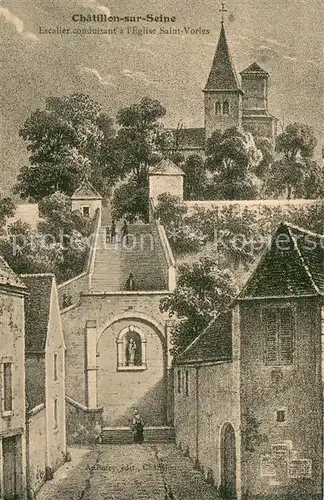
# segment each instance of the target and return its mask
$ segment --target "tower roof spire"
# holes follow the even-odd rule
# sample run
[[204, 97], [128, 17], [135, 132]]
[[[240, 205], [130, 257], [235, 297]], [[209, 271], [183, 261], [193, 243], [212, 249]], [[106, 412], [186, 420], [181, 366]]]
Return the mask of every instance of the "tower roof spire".
[[224, 13], [226, 11], [222, 2], [222, 9], [219, 11], [222, 12], [221, 28], [220, 35], [210, 73], [204, 91], [229, 90], [237, 90], [242, 92], [238, 78], [231, 57], [224, 27]]

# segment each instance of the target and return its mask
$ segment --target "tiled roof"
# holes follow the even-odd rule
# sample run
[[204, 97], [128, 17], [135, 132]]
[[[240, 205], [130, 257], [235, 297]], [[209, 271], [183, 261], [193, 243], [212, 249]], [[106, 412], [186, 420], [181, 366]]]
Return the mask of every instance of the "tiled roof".
[[224, 26], [222, 23], [220, 35], [210, 73], [204, 91], [219, 90], [238, 90], [242, 92], [238, 78], [231, 58], [227, 41]]
[[[205, 143], [206, 137], [205, 132], [205, 128], [187, 128], [180, 131], [180, 139], [179, 150], [193, 149], [198, 149], [205, 150]], [[178, 131], [175, 129], [171, 129], [170, 132], [174, 134]]]
[[22, 278], [26, 284], [29, 295], [25, 301], [25, 345], [26, 353], [37, 352], [44, 352], [47, 337], [48, 325], [50, 317], [50, 310], [52, 290], [53, 280], [55, 279], [53, 274], [35, 274], [33, 275], [22, 275]]
[[219, 315], [216, 319], [212, 321], [204, 331], [188, 346], [186, 350], [176, 357], [175, 364], [185, 364], [211, 362], [230, 361], [232, 356], [232, 311], [230, 310]]
[[87, 179], [84, 179], [79, 187], [72, 196], [72, 199], [100, 199], [101, 201], [102, 197], [99, 194]]
[[266, 71], [255, 62], [254, 62], [247, 68], [240, 73], [241, 75], [248, 74], [261, 74], [269, 76], [269, 73]]
[[19, 278], [12, 270], [4, 259], [0, 256], [0, 285], [10, 286], [22, 289], [22, 290], [26, 291], [26, 287], [22, 281]]
[[150, 171], [150, 175], [174, 175], [178, 176], [180, 175], [184, 175], [184, 172], [176, 165], [169, 159], [163, 159]]
[[315, 295], [324, 293], [324, 237], [283, 222], [272, 238], [271, 248], [267, 250], [256, 269], [239, 295], [239, 299], [246, 299], [274, 297]]

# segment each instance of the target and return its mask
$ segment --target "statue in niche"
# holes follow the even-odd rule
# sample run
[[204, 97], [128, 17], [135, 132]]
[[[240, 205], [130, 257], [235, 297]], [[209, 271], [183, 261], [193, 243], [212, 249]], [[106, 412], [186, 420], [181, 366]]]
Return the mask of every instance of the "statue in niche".
[[130, 366], [134, 365], [135, 361], [136, 352], [137, 350], [137, 346], [135, 340], [132, 338], [131, 338], [128, 343], [127, 349], [128, 359], [128, 363]]

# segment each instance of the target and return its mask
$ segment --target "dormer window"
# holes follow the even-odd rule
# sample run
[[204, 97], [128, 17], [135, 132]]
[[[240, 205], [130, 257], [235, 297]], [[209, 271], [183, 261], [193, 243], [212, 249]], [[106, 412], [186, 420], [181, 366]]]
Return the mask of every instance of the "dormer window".
[[230, 108], [229, 103], [228, 101], [224, 101], [223, 104], [223, 115], [229, 115], [230, 113]]
[[218, 100], [215, 104], [215, 114], [217, 115], [221, 115], [222, 111], [222, 107], [220, 102]]

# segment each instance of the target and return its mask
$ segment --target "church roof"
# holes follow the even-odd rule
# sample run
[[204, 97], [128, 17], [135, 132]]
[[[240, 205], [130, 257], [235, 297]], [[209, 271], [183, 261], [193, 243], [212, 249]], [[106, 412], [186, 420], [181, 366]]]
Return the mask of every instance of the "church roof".
[[97, 199], [101, 200], [102, 198], [99, 194], [87, 179], [84, 179], [81, 184], [74, 193], [71, 198], [75, 200], [76, 199]]
[[150, 171], [150, 175], [168, 175], [166, 176], [175, 175], [173, 176], [185, 175], [183, 171], [169, 159], [163, 159]]
[[238, 299], [269, 298], [274, 297], [318, 295], [324, 295], [324, 237], [311, 232], [283, 222], [277, 230], [272, 239], [271, 246], [266, 252], [256, 269], [239, 295]]
[[14, 272], [3, 258], [0, 255], [0, 286], [3, 285], [22, 289], [22, 290], [26, 291], [26, 287], [25, 285]]
[[232, 311], [230, 310], [220, 314], [217, 318], [213, 320], [201, 334], [179, 355], [175, 358], [175, 365], [211, 362], [230, 361], [232, 356]]
[[28, 275], [22, 275], [22, 278], [26, 284], [29, 295], [25, 301], [25, 347], [26, 353], [35, 352], [43, 352], [45, 349], [50, 315], [52, 291], [53, 280], [55, 279], [54, 274], [32, 274]]
[[269, 73], [266, 71], [260, 66], [255, 62], [254, 62], [247, 68], [240, 73], [241, 75], [248, 74], [261, 74], [269, 76]]
[[220, 35], [210, 73], [204, 91], [225, 90], [238, 90], [242, 92], [238, 78], [232, 61], [225, 32], [224, 26], [222, 23]]

